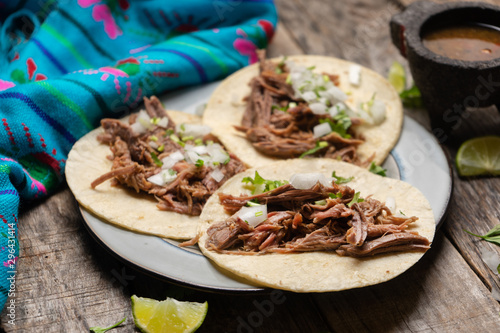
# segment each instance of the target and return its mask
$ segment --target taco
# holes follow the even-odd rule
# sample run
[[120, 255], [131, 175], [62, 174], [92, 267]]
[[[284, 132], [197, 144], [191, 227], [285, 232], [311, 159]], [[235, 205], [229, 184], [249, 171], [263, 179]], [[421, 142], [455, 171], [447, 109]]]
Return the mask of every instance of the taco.
[[99, 128], [87, 134], [75, 144], [69, 155], [66, 167], [66, 175], [68, 184], [80, 205], [109, 222], [134, 231], [175, 239], [189, 239], [196, 236], [198, 217], [208, 197], [233, 175], [247, 168], [234, 154], [226, 151], [214, 136], [210, 134], [210, 128], [201, 124], [201, 119], [197, 116], [175, 111], [166, 112], [160, 102], [155, 96], [150, 99], [145, 98], [145, 109], [122, 120], [110, 119], [103, 119]]
[[261, 62], [240, 70], [223, 81], [214, 92], [207, 104], [203, 120], [230, 150], [239, 149], [243, 162], [252, 167], [263, 165], [276, 160], [288, 158], [319, 157], [333, 158], [366, 167], [373, 162], [379, 166], [399, 139], [403, 118], [403, 111], [399, 97], [388, 81], [373, 71], [350, 62], [330, 57], [305, 55], [266, 60], [261, 56]]
[[299, 292], [321, 292], [336, 291], [366, 286], [384, 282], [404, 272], [418, 261], [429, 248], [435, 232], [435, 222], [429, 203], [420, 191], [405, 182], [376, 175], [362, 168], [338, 161], [327, 159], [302, 159], [277, 162], [238, 174], [220, 188], [208, 201], [200, 218], [199, 246], [203, 253], [217, 265], [252, 282], [263, 286]]

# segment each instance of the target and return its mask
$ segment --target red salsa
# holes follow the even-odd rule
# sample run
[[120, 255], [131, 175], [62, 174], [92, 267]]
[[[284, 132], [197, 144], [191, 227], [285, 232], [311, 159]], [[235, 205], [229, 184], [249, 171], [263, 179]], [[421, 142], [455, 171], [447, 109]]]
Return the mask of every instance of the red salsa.
[[424, 46], [435, 53], [449, 58], [468, 61], [482, 61], [491, 60], [496, 58], [500, 58], [500, 29], [487, 25], [473, 24], [468, 25], [459, 25], [440, 28], [428, 32], [422, 38]]

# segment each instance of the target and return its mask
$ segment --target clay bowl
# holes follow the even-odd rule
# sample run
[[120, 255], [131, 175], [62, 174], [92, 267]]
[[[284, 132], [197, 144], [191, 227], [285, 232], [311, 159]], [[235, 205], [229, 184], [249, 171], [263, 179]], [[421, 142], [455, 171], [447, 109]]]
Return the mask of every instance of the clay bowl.
[[459, 126], [466, 118], [465, 107], [484, 107], [494, 105], [500, 106], [500, 58], [486, 61], [467, 61], [452, 59], [435, 53], [426, 48], [422, 41], [422, 36], [427, 32], [438, 27], [459, 25], [472, 22], [494, 26], [500, 26], [500, 7], [478, 2], [462, 2], [438, 4], [431, 2], [424, 1], [413, 3], [402, 12], [393, 16], [390, 23], [391, 35], [394, 44], [408, 61], [413, 78], [422, 95], [422, 100], [430, 115], [433, 131], [436, 136], [446, 133]]

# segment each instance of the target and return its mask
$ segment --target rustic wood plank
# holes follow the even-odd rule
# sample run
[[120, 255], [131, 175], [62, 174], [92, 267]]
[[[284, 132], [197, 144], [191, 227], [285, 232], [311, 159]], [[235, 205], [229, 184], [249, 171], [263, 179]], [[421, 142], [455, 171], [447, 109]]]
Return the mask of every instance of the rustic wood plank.
[[494, 332], [500, 330], [499, 304], [495, 301], [450, 242], [439, 232], [431, 249], [416, 265], [395, 279], [380, 285], [333, 294], [318, 294], [315, 298], [318, 303], [318, 307], [334, 332]]
[[[419, 0], [395, 0], [403, 6], [405, 6], [405, 7], [412, 3], [413, 3]], [[481, 2], [489, 3], [495, 5], [500, 5], [500, 0], [481, 0]], [[452, 2], [461, 1], [466, 1], [464, 0], [434, 0], [431, 2], [440, 3]]]
[[267, 56], [271, 58], [276, 57], [298, 54], [303, 54], [304, 52], [292, 37], [290, 33], [287, 29], [283, 24], [279, 23], [277, 27], [275, 35], [272, 41], [267, 50]]

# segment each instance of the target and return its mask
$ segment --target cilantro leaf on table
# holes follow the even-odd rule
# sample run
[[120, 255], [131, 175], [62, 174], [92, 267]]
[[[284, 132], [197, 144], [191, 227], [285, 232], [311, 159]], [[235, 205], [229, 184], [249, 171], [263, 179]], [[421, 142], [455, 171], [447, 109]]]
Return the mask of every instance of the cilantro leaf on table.
[[487, 241], [495, 244], [500, 246], [500, 224], [494, 227], [490, 230], [484, 235], [478, 235], [470, 232], [466, 230], [463, 231], [465, 231], [471, 235], [481, 238]]
[[121, 324], [126, 320], [126, 318], [125, 316], [122, 320], [113, 325], [106, 328], [102, 328], [97, 326], [88, 328], [90, 331], [96, 333], [103, 333], [114, 328], [115, 328]]

